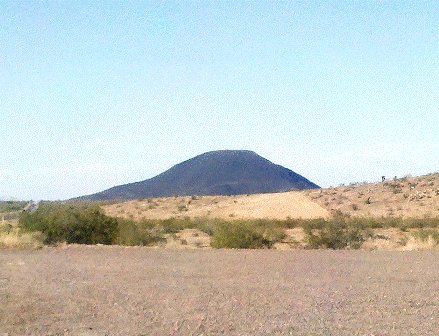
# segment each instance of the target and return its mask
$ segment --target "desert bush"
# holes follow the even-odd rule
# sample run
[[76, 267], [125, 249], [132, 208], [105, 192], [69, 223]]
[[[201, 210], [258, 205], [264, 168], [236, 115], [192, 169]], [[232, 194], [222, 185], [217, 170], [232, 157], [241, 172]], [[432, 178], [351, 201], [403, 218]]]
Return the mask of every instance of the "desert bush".
[[213, 233], [211, 242], [211, 246], [215, 248], [230, 248], [255, 249], [268, 247], [272, 244], [254, 227], [245, 222], [238, 221], [230, 223], [225, 222], [217, 226]]
[[130, 220], [118, 219], [118, 234], [115, 240], [116, 244], [128, 246], [148, 246], [155, 245], [164, 241], [165, 240], [162, 235], [162, 232], [159, 230], [151, 223], [147, 221], [143, 221], [139, 223], [136, 223]]
[[97, 206], [83, 205], [72, 205], [56, 203], [43, 203], [34, 213], [23, 213], [20, 218], [19, 223], [20, 230], [31, 232], [34, 231], [39, 231], [43, 233], [45, 237], [45, 243], [51, 244], [63, 241], [68, 243], [91, 244], [95, 244], [99, 243], [106, 244], [112, 244], [117, 236], [118, 230], [118, 224], [116, 219], [104, 215]]
[[270, 241], [270, 246], [275, 243], [278, 242], [282, 241], [286, 236], [285, 231], [284, 229], [277, 227], [269, 227], [264, 229], [263, 236], [269, 243]]
[[20, 211], [25, 207], [28, 202], [29, 201], [0, 201], [0, 213], [4, 213]]
[[150, 225], [156, 224], [154, 225], [160, 229], [163, 233], [176, 233], [184, 229], [191, 228], [195, 228], [196, 225], [195, 222], [187, 218], [182, 219], [170, 218], [168, 219], [161, 220], [155, 221], [150, 221]]
[[306, 235], [306, 239], [309, 247], [314, 249], [317, 248], [325, 248], [336, 249], [351, 248], [356, 249], [360, 248], [364, 240], [364, 230], [357, 226], [349, 225], [344, 220], [338, 219], [336, 220], [328, 221], [326, 225], [319, 230], [315, 230], [311, 225], [304, 225], [304, 231]]

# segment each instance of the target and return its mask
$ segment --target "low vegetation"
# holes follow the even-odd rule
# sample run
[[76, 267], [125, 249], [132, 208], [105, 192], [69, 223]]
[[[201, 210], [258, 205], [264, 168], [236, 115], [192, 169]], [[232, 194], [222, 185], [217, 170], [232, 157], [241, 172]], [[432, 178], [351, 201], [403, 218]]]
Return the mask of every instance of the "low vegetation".
[[439, 231], [432, 229], [418, 229], [420, 230], [416, 230], [413, 234], [414, 237], [422, 242], [425, 242], [431, 239], [434, 244], [437, 245], [439, 244]]
[[286, 229], [302, 228], [305, 236], [305, 248], [355, 249], [360, 248], [363, 242], [372, 236], [372, 231], [376, 229], [397, 229], [401, 232], [413, 232], [414, 237], [419, 240], [431, 239], [437, 243], [439, 239], [439, 218], [408, 219], [398, 218], [372, 218], [350, 217], [339, 212], [329, 219], [320, 218], [316, 219], [255, 220], [196, 218], [145, 219], [137, 222], [130, 219], [113, 218], [104, 214], [98, 205], [85, 203], [71, 204], [66, 204], [54, 202], [42, 202], [38, 209], [30, 213], [22, 213], [18, 225], [3, 224], [0, 231], [1, 236], [24, 235], [34, 235], [40, 243], [49, 244], [57, 244], [62, 242], [84, 244], [116, 244], [130, 246], [147, 246], [165, 244], [167, 236], [176, 234], [186, 229], [195, 229], [205, 233], [211, 237], [210, 245], [215, 248], [271, 248], [277, 243], [282, 242], [286, 236]]
[[147, 222], [137, 223], [130, 220], [118, 219], [118, 232], [116, 237], [114, 241], [115, 244], [129, 246], [150, 246], [158, 244], [164, 241], [163, 235], [161, 231], [156, 229], [155, 225]]
[[20, 211], [25, 207], [28, 202], [29, 201], [14, 201], [10, 200], [12, 201], [0, 201], [0, 213], [8, 213]]
[[321, 248], [340, 249], [347, 248], [356, 249], [360, 248], [363, 242], [370, 233], [360, 226], [355, 225], [351, 225], [341, 218], [337, 218], [327, 223], [316, 233], [312, 225], [308, 224], [304, 226], [304, 231], [306, 235], [307, 242], [310, 248]]
[[244, 222], [238, 221], [240, 222], [235, 222], [223, 223], [216, 228], [212, 236], [211, 246], [215, 248], [254, 248], [252, 249], [268, 247], [272, 244], [268, 239], [264, 238], [264, 235], [256, 228]]
[[50, 244], [61, 242], [85, 244], [111, 244], [116, 241], [118, 230], [118, 220], [103, 214], [98, 206], [88, 205], [69, 205], [57, 203], [42, 203], [37, 210], [32, 213], [23, 213], [20, 218], [19, 227], [26, 232], [40, 231], [45, 237], [44, 242]]
[[43, 242], [44, 238], [40, 232], [24, 232], [18, 228], [18, 224], [17, 220], [7, 220], [0, 222], [0, 248], [39, 248], [43, 246]]

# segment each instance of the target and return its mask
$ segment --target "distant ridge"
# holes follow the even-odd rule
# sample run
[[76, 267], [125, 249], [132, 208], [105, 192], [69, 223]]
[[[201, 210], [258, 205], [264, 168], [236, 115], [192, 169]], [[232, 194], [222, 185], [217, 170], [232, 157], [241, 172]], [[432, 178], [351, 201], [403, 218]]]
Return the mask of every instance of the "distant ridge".
[[91, 195], [80, 197], [74, 200], [102, 200], [133, 199], [143, 197], [155, 197], [179, 195], [227, 195], [282, 192], [294, 189], [314, 189], [320, 187], [302, 176], [288, 169], [271, 162], [252, 151], [244, 150], [219, 150], [205, 153], [180, 163], [153, 178], [142, 181], [113, 187], [107, 190]]

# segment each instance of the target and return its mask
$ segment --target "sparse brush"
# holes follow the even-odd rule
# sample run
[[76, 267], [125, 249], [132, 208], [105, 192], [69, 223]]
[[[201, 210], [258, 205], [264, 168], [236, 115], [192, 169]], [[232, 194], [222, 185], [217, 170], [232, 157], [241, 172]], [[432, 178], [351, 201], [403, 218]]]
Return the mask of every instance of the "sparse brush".
[[164, 241], [165, 240], [162, 236], [162, 233], [158, 230], [153, 230], [154, 226], [152, 226], [147, 222], [134, 223], [133, 221], [120, 219], [118, 222], [118, 226], [119, 230], [118, 235], [115, 240], [115, 244], [130, 246], [148, 246], [155, 245]]
[[[358, 248], [366, 237], [370, 236], [371, 230], [379, 228], [399, 228], [403, 231], [414, 229], [425, 229], [433, 239], [439, 240], [437, 232], [439, 225], [439, 217], [429, 218], [402, 218], [396, 217], [388, 218], [352, 217], [339, 211], [333, 213], [333, 218], [299, 219], [288, 218], [284, 220], [258, 219], [249, 220], [200, 218], [173, 218], [161, 220], [143, 220], [139, 222], [129, 219], [118, 219], [105, 216], [95, 205], [76, 205], [56, 203], [41, 204], [39, 209], [31, 214], [23, 214], [20, 220], [20, 233], [32, 233], [41, 232], [41, 236], [46, 244], [55, 244], [59, 242], [94, 244], [99, 243], [129, 245], [148, 245], [161, 244], [164, 240], [165, 234], [177, 233], [185, 229], [197, 229], [215, 238], [212, 246], [216, 247], [257, 248], [263, 247], [268, 248], [285, 238], [285, 229], [302, 227], [305, 231], [309, 247], [316, 248]], [[3, 237], [17, 229], [4, 224], [0, 229], [0, 233]]]
[[270, 243], [258, 230], [244, 222], [234, 222], [232, 223], [224, 223], [216, 228], [214, 231], [211, 242], [211, 246], [215, 248], [228, 248], [255, 249], [269, 247]]
[[43, 246], [43, 242], [45, 238], [43, 234], [39, 232], [22, 232], [18, 227], [16, 221], [6, 221], [2, 223], [0, 221], [0, 248], [16, 248], [20, 249], [31, 248], [40, 248]]
[[185, 211], [188, 211], [188, 207], [184, 204], [179, 204], [181, 205], [178, 205], [177, 209], [179, 209], [177, 210], [181, 212]]
[[365, 238], [365, 232], [360, 228], [349, 224], [342, 220], [328, 222], [323, 228], [322, 228], [316, 232], [311, 226], [305, 226], [304, 231], [306, 235], [307, 242], [309, 247], [314, 249], [319, 248], [341, 249], [348, 248], [356, 249], [360, 248]]
[[427, 241], [431, 238], [436, 246], [437, 245], [439, 244], [439, 231], [431, 229], [419, 229], [412, 233], [413, 237], [414, 237], [422, 242], [426, 242]]
[[409, 238], [405, 235], [400, 238], [399, 239], [397, 243], [402, 246], [406, 246], [408, 242]]

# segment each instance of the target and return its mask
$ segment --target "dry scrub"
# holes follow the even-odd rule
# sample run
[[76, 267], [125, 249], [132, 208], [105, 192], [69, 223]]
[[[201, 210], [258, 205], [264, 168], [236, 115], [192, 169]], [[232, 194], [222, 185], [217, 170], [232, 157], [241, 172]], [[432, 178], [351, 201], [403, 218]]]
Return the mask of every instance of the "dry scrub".
[[38, 232], [27, 233], [20, 231], [17, 225], [17, 221], [5, 221], [0, 223], [0, 248], [39, 248], [43, 246], [43, 242], [44, 238], [42, 234]]

